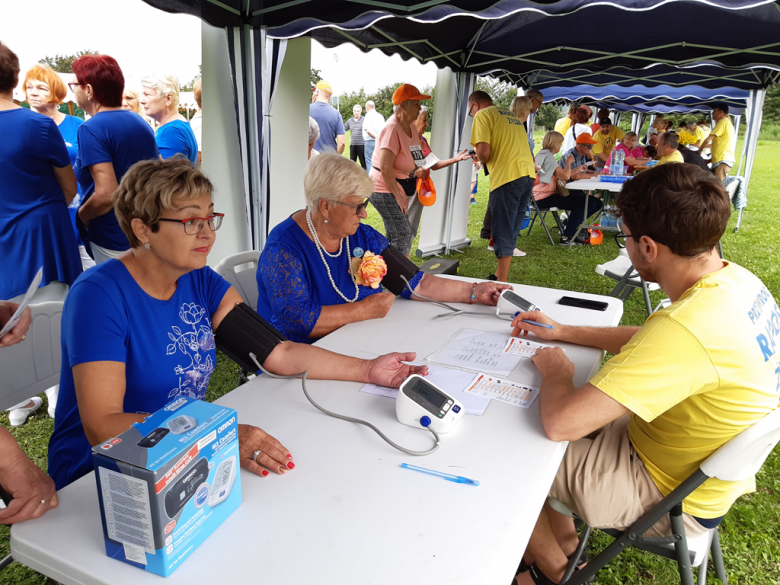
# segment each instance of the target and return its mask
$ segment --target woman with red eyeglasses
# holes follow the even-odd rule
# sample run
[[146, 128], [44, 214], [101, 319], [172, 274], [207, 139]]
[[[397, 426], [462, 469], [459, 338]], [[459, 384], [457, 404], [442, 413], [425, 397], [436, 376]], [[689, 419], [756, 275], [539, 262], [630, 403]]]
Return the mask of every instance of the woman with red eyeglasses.
[[[66, 300], [62, 318], [62, 370], [54, 430], [49, 447], [49, 472], [59, 489], [92, 470], [91, 447], [123, 432], [178, 397], [205, 398], [207, 386], [216, 364], [215, 333], [220, 336], [220, 325], [243, 299], [231, 285], [205, 264], [223, 216], [215, 212], [212, 199], [213, 185], [189, 160], [177, 157], [165, 160], [151, 160], [138, 163], [125, 175], [114, 198], [114, 208], [120, 225], [130, 241], [131, 250], [84, 273], [73, 286]], [[335, 354], [316, 347], [287, 341], [282, 343], [269, 324], [270, 338], [258, 335], [257, 359], [268, 371], [286, 376], [308, 370], [310, 378], [349, 380], [396, 387], [411, 373], [426, 374], [427, 368], [403, 364], [415, 358], [415, 353], [388, 354], [368, 361]], [[257, 475], [284, 474], [295, 467], [290, 453], [277, 440], [255, 426], [239, 425], [240, 464]]]
[[112, 206], [112, 196], [125, 173], [135, 162], [160, 157], [153, 131], [137, 114], [122, 108], [124, 77], [116, 60], [106, 55], [84, 55], [73, 61], [72, 68], [77, 80], [69, 85], [76, 97], [77, 104], [91, 117], [78, 129], [78, 156], [74, 168], [84, 198], [77, 215], [77, 222], [81, 237], [97, 264], [116, 257], [130, 248], [129, 241], [118, 225]]

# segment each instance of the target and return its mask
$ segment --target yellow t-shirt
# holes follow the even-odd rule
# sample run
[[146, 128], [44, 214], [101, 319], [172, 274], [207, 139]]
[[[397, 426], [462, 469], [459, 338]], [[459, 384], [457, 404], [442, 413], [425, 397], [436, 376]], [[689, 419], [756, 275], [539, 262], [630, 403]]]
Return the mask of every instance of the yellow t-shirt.
[[598, 142], [593, 147], [592, 151], [594, 154], [605, 153], [608, 157], [616, 145], [618, 140], [623, 140], [625, 133], [621, 128], [615, 125], [611, 125], [610, 133], [606, 135], [603, 134], [600, 129], [593, 132], [593, 139]]
[[[628, 433], [633, 446], [661, 493], [666, 496], [700, 466], [702, 461], [730, 439], [777, 408], [780, 394], [780, 309], [763, 283], [753, 274], [737, 265], [724, 262], [724, 268], [701, 278], [669, 307], [652, 314], [645, 324], [590, 382], [631, 411]], [[755, 491], [755, 478], [737, 482], [727, 482], [711, 478], [684, 500], [683, 511], [701, 518], [716, 518], [724, 515], [740, 495]]]
[[694, 135], [696, 142], [701, 141], [703, 141], [709, 134], [709, 132], [705, 131], [702, 127], [698, 126], [697, 126], [694, 132]]
[[489, 144], [491, 148], [491, 154], [487, 165], [490, 175], [490, 190], [492, 191], [505, 184], [524, 176], [535, 177], [535, 170], [526, 131], [518, 117], [506, 109], [491, 106], [476, 112], [473, 123], [470, 142], [474, 146], [481, 142]]
[[711, 133], [714, 137], [711, 144], [712, 162], [715, 163], [722, 161], [732, 165], [735, 161], [736, 136], [733, 124], [728, 115], [717, 122]]
[[569, 117], [564, 117], [557, 120], [554, 127], [554, 131], [558, 132], [565, 136], [565, 133], [570, 129], [572, 121]]
[[659, 159], [655, 166], [657, 166], [668, 163], [675, 162], [683, 163], [684, 161], [681, 153], [677, 149], [670, 154], [666, 156]]

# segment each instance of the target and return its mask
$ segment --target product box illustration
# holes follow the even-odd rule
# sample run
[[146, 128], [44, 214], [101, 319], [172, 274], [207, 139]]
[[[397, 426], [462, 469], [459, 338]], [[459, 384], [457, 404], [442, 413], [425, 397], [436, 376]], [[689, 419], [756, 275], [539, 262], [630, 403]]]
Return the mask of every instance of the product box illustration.
[[94, 447], [93, 454], [106, 550], [108, 556], [163, 576], [170, 575], [241, 503], [237, 415], [235, 410], [189, 398], [179, 398], [120, 435]]

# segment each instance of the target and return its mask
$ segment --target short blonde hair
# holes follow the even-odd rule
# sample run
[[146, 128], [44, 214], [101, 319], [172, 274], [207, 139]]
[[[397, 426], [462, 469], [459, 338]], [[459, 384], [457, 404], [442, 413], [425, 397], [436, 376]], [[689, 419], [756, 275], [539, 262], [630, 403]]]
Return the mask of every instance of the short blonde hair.
[[316, 211], [319, 200], [324, 199], [339, 201], [352, 197], [368, 197], [374, 191], [374, 182], [368, 176], [364, 169], [349, 159], [334, 152], [326, 152], [310, 159], [304, 175], [304, 188], [306, 204], [311, 211]]
[[140, 92], [136, 90], [125, 87], [123, 91], [123, 97], [124, 99], [124, 94], [128, 94], [132, 96], [136, 101], [136, 108], [134, 112], [145, 116], [142, 106], [138, 103]]
[[49, 87], [51, 95], [49, 103], [62, 103], [67, 94], [67, 87], [58, 74], [50, 68], [39, 65], [35, 65], [31, 69], [27, 71], [24, 81], [24, 86], [25, 96], [27, 99], [27, 83], [31, 81], [40, 81], [46, 83]]
[[523, 117], [528, 115], [532, 108], [532, 102], [530, 97], [526, 96], [518, 96], [513, 99], [509, 108], [512, 113], [519, 117]]
[[551, 150], [557, 147], [561, 146], [564, 140], [564, 136], [560, 133], [556, 131], [551, 131], [546, 133], [543, 139], [542, 146], [543, 149]]
[[141, 81], [142, 85], [156, 90], [159, 96], [163, 96], [172, 95], [172, 105], [178, 108], [179, 100], [179, 87], [178, 78], [174, 75], [151, 75], [144, 77]]
[[631, 131], [626, 133], [625, 134], [621, 142], [625, 140], [625, 139], [629, 139], [634, 138], [638, 139], [638, 134], [635, 132]]
[[119, 224], [133, 249], [141, 245], [132, 228], [132, 220], [138, 218], [155, 232], [159, 230], [159, 220], [165, 212], [174, 208], [174, 200], [190, 201], [205, 195], [213, 196], [213, 185], [205, 175], [186, 158], [179, 155], [166, 160], [152, 159], [139, 162], [133, 165], [123, 177], [113, 197], [114, 210]]
[[199, 109], [202, 109], [201, 103], [202, 93], [202, 78], [198, 76], [195, 80], [193, 84], [193, 90], [194, 98], [197, 104]]

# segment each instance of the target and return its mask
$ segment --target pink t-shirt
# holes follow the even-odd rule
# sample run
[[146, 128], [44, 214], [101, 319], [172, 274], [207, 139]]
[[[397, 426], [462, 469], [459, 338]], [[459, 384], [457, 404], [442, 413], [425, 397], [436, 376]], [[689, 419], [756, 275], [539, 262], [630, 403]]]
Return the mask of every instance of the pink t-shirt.
[[[643, 150], [641, 146], [636, 146], [630, 150], [624, 145], [621, 143], [616, 146], [614, 150], [620, 150], [624, 152], [626, 157], [635, 158], [642, 157]], [[626, 170], [626, 174], [631, 174], [634, 170], [634, 166], [628, 166]], [[609, 170], [609, 166], [611, 158], [610, 156], [607, 161], [605, 165], [605, 170]]]
[[372, 170], [370, 176], [375, 185], [375, 192], [384, 193], [392, 192], [385, 183], [382, 177], [380, 162], [381, 149], [388, 149], [396, 155], [393, 170], [394, 176], [398, 179], [408, 178], [411, 171], [415, 169], [414, 159], [412, 153], [412, 146], [420, 147], [421, 143], [415, 125], [410, 123], [410, 130], [411, 136], [407, 136], [400, 126], [394, 114], [388, 119], [379, 136], [372, 160]]

